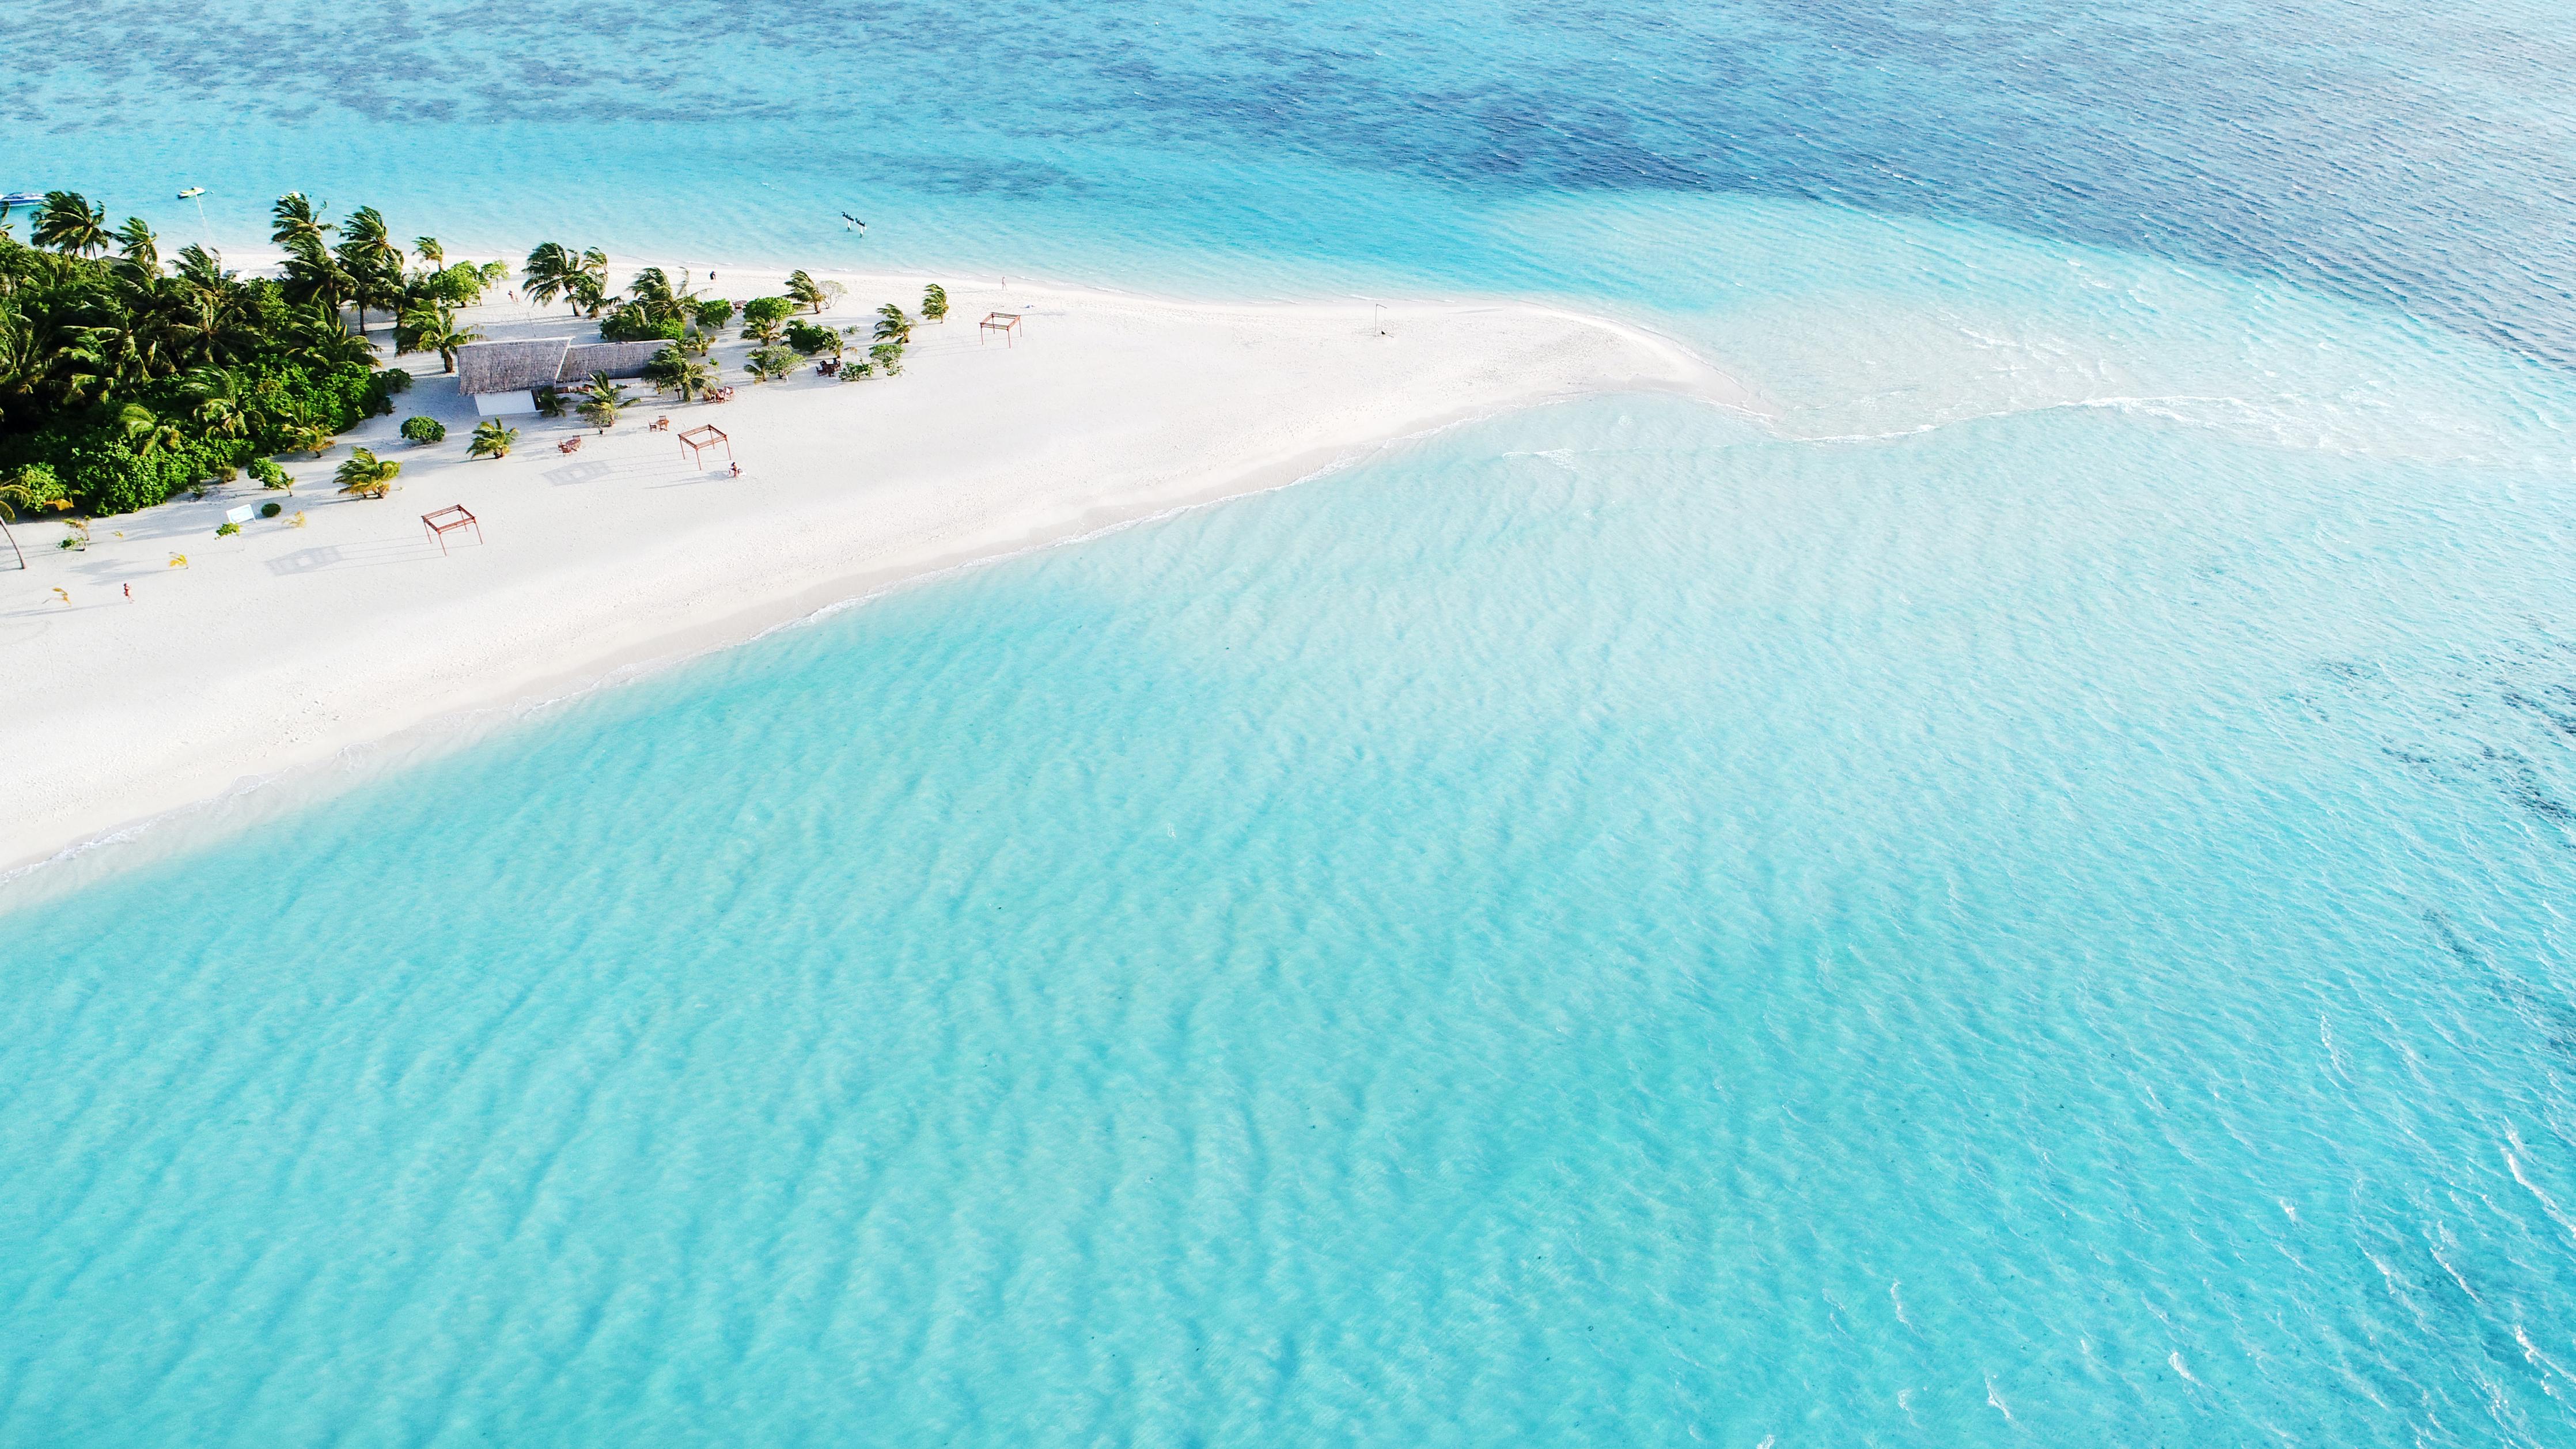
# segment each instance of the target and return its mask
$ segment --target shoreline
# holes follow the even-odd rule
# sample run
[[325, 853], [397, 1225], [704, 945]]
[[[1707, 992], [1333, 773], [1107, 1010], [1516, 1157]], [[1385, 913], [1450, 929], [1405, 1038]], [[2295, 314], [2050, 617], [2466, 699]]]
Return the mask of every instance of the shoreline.
[[[1473, 420], [1587, 396], [1661, 392], [1760, 415], [1763, 401], [1674, 339], [1555, 305], [1491, 300], [1204, 302], [1019, 281], [951, 283], [952, 321], [921, 328], [903, 377], [844, 384], [804, 375], [758, 388], [738, 377], [739, 342], [717, 349], [741, 395], [729, 405], [640, 403], [606, 436], [574, 420], [519, 419], [521, 446], [500, 463], [462, 459], [474, 412], [429, 356], [383, 357], [418, 379], [394, 412], [342, 437], [321, 460], [290, 459], [298, 484], [284, 517], [219, 541], [211, 533], [226, 507], [275, 498], [245, 483], [97, 523], [87, 552], [59, 553], [43, 518], [15, 524], [30, 571], [1, 573], [0, 649], [63, 667], [33, 670], [27, 708], [0, 722], [0, 746], [15, 760], [0, 837], [0, 889], [17, 898], [52, 877], [67, 887], [146, 857], [145, 840], [181, 849], [348, 787], [350, 778], [466, 745], [506, 722], [936, 577], [1316, 477]], [[716, 421], [736, 440], [746, 477], [686, 468], [648, 422], [664, 413], [678, 429]], [[328, 471], [356, 445], [404, 462], [403, 489], [384, 502], [332, 497]], [[850, 287], [831, 323], [863, 322], [880, 296], [911, 304], [935, 274], [816, 273]], [[587, 331], [563, 312], [496, 303], [468, 317], [494, 339]], [[465, 501], [490, 532], [441, 554], [414, 515]], [[1015, 347], [974, 341], [974, 318], [1016, 308], [1030, 319]], [[445, 421], [447, 441], [414, 450], [392, 434], [413, 413]]]

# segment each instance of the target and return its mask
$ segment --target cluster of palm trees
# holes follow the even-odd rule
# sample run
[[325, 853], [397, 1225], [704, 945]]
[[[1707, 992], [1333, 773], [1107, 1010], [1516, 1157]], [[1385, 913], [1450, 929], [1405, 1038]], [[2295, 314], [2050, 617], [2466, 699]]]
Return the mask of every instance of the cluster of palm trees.
[[[433, 236], [397, 243], [382, 213], [364, 205], [337, 219], [300, 191], [274, 202], [271, 238], [286, 254], [278, 277], [243, 279], [210, 248], [188, 245], [166, 260], [150, 227], [137, 217], [112, 226], [106, 209], [71, 191], [54, 191], [36, 211], [26, 244], [0, 218], [0, 511], [77, 502], [98, 510], [141, 506], [188, 482], [243, 466], [274, 474], [267, 454], [323, 450], [408, 377], [378, 371], [371, 324], [389, 318], [395, 352], [435, 354], [452, 374], [459, 350], [480, 336], [459, 315], [511, 274], [505, 263], [450, 262]], [[548, 241], [527, 254], [521, 286], [532, 303], [567, 302], [575, 315], [601, 319], [603, 336], [667, 341], [643, 374], [648, 385], [688, 402], [720, 385], [712, 347], [737, 314], [737, 303], [699, 294], [689, 273], [643, 267], [622, 292], [611, 291], [607, 253]], [[817, 320], [843, 297], [842, 286], [796, 269], [782, 294], [739, 306], [749, 374], [759, 382], [785, 376], [809, 358], [845, 378], [898, 373], [915, 319], [890, 302], [865, 327], [839, 328]], [[635, 399], [604, 374], [559, 394], [558, 406], [605, 430]], [[399, 465], [362, 451], [340, 470], [343, 491], [380, 497]], [[470, 456], [506, 457], [518, 433], [493, 421], [474, 429]], [[923, 295], [921, 321], [945, 316], [946, 293], [934, 285]], [[130, 487], [97, 481], [118, 469], [152, 476]], [[869, 344], [865, 361], [845, 358], [856, 338]]]
[[298, 191], [279, 198], [272, 209], [272, 240], [287, 251], [281, 285], [290, 299], [322, 304], [336, 317], [341, 306], [353, 307], [362, 337], [371, 310], [394, 318], [397, 352], [437, 352], [444, 371], [453, 373], [457, 350], [482, 334], [458, 325], [458, 310], [479, 301], [488, 288], [509, 276], [505, 262], [448, 264], [436, 237], [417, 237], [411, 247], [424, 266], [406, 269], [407, 253], [392, 240], [385, 219], [374, 207], [361, 206], [340, 223], [325, 221], [312, 200]]
[[[211, 249], [189, 245], [166, 261], [148, 224], [134, 217], [111, 229], [104, 210], [77, 193], [57, 191], [36, 210], [28, 246], [0, 225], [0, 479], [94, 508], [125, 509], [159, 501], [170, 488], [352, 426], [400, 381], [374, 372], [374, 347], [341, 324], [336, 305], [355, 293], [316, 272], [308, 246], [293, 280], [243, 279]], [[338, 256], [325, 251], [321, 258], [345, 278]]]

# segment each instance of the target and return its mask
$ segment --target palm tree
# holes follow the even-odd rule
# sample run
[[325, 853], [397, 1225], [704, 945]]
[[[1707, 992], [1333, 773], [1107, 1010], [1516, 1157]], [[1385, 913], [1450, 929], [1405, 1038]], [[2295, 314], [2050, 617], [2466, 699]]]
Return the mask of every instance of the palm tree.
[[802, 269], [792, 272], [786, 284], [786, 293], [789, 298], [817, 313], [825, 309], [846, 290], [838, 283], [830, 281], [818, 282]]
[[239, 374], [217, 367], [200, 367], [188, 373], [183, 383], [183, 395], [195, 402], [194, 415], [210, 436], [239, 437], [247, 433], [251, 422], [248, 397]]
[[49, 507], [61, 510], [71, 507], [70, 500], [41, 494], [29, 479], [30, 469], [22, 469], [9, 483], [0, 483], [0, 535], [9, 542], [21, 570], [26, 569], [23, 553], [15, 542], [14, 533], [7, 529], [6, 523], [16, 520], [18, 508]]
[[581, 273], [580, 258], [560, 243], [545, 242], [532, 249], [524, 264], [524, 291], [531, 301], [541, 304], [573, 296], [572, 283]]
[[328, 430], [308, 420], [298, 419], [286, 423], [280, 430], [286, 451], [307, 452], [318, 459], [332, 446], [333, 436]]
[[506, 456], [518, 440], [519, 434], [517, 429], [504, 426], [498, 419], [483, 421], [472, 432], [469, 447], [469, 458], [489, 457], [497, 460]]
[[886, 303], [879, 308], [873, 334], [876, 341], [908, 344], [911, 338], [912, 320], [897, 303]]
[[663, 349], [646, 365], [643, 375], [646, 382], [658, 389], [674, 394], [679, 401], [688, 402], [714, 384], [716, 373], [710, 364], [675, 345]]
[[698, 298], [689, 285], [689, 274], [684, 271], [675, 284], [663, 268], [649, 267], [638, 272], [627, 289], [627, 296], [649, 321], [659, 324], [686, 318], [694, 311]]
[[163, 420], [142, 405], [129, 403], [118, 409], [117, 422], [126, 440], [137, 455], [146, 456], [156, 452], [174, 450], [184, 445], [184, 437], [176, 426]]
[[595, 372], [579, 391], [584, 400], [577, 408], [582, 417], [604, 432], [615, 425], [620, 410], [634, 401], [632, 395], [603, 372]]
[[921, 316], [925, 321], [938, 322], [943, 321], [948, 311], [948, 299], [943, 286], [933, 283], [925, 288]]
[[443, 307], [424, 305], [402, 315], [397, 332], [397, 346], [406, 351], [435, 351], [441, 356], [444, 373], [453, 374], [457, 349], [482, 337], [480, 331], [457, 327], [453, 312]]
[[790, 374], [801, 359], [789, 348], [771, 345], [755, 349], [745, 359], [746, 369], [757, 382], [762, 383]]
[[332, 224], [321, 220], [314, 204], [302, 192], [289, 192], [275, 202], [272, 209], [274, 224], [271, 240], [273, 244], [292, 250], [299, 241], [308, 242], [318, 248], [324, 244], [324, 235], [333, 229]]
[[282, 288], [289, 301], [318, 305], [328, 316], [334, 329], [339, 329], [338, 309], [350, 299], [359, 285], [322, 244], [312, 237], [299, 236], [288, 244]]
[[389, 494], [392, 479], [402, 470], [398, 461], [380, 459], [370, 450], [358, 447], [335, 471], [335, 480], [340, 486], [338, 491], [363, 497], [384, 498]]
[[445, 263], [443, 248], [436, 238], [428, 236], [416, 237], [411, 249], [432, 267], [444, 267]]
[[160, 269], [157, 239], [149, 226], [140, 217], [129, 217], [115, 233], [120, 259], [131, 274], [143, 278], [158, 278]]
[[374, 207], [359, 207], [341, 227], [342, 241], [333, 250], [340, 267], [351, 279], [350, 295], [357, 307], [360, 334], [365, 332], [367, 310], [372, 306], [392, 311], [391, 295], [399, 289], [404, 253], [390, 241], [386, 221]]
[[192, 243], [180, 250], [175, 273], [179, 278], [201, 293], [222, 294], [237, 280], [235, 274], [224, 270], [220, 253]]
[[57, 190], [48, 193], [36, 212], [31, 238], [34, 244], [70, 256], [85, 256], [108, 250], [113, 238], [107, 229], [104, 209], [90, 204], [80, 193]]
[[343, 365], [372, 366], [376, 346], [363, 337], [346, 332], [335, 314], [320, 305], [306, 313], [288, 333], [285, 355], [290, 360], [308, 364], [323, 370]]

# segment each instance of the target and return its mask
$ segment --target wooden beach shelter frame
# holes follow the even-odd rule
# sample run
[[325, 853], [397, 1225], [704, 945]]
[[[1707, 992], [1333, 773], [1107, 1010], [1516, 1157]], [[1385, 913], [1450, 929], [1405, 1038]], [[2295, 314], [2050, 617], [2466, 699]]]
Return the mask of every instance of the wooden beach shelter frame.
[[443, 557], [449, 551], [445, 539], [448, 533], [470, 527], [476, 532], [478, 544], [483, 541], [477, 518], [461, 504], [452, 506], [422, 516], [422, 521], [429, 534], [439, 543]]
[[983, 341], [985, 333], [997, 331], [1005, 336], [1006, 344], [1015, 346], [1015, 339], [1022, 325], [1022, 314], [995, 311], [990, 313], [979, 323], [979, 344]]
[[700, 455], [705, 448], [722, 445], [728, 460], [732, 460], [728, 435], [710, 423], [677, 434], [678, 441], [688, 449], [694, 466], [699, 464]]

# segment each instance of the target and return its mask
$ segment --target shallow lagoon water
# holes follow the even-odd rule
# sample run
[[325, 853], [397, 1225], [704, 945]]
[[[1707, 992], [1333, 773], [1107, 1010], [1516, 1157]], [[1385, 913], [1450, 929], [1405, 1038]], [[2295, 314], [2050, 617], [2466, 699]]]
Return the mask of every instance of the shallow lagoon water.
[[2480, 469], [2364, 468], [2062, 412], [1842, 448], [1780, 442], [1678, 405], [1601, 401], [1478, 427], [1376, 467], [946, 580], [586, 702], [514, 735], [8, 920], [0, 1291], [13, 1306], [7, 1433], [16, 1442], [1360, 1442], [2209, 1442], [2548, 1442], [2567, 1433], [2576, 1157], [2567, 1137], [2570, 644], [2563, 489]]
[[[1464, 288], [1571, 297], [1698, 341], [1781, 405], [1775, 427], [1666, 402], [1607, 399], [1467, 427], [1364, 469], [934, 583], [554, 712], [478, 747], [0, 917], [0, 1440], [53, 1443], [2533, 1443], [2576, 1437], [2575, 719], [2565, 347], [2563, 17], [2528, 9], [2439, 24], [2354, 4], [1889, 17], [1849, 11], [909, 10], [243, 10], [192, 49], [164, 6], [18, 9], [0, 34], [52, 36], [6, 106], [18, 164], [130, 204], [220, 173], [211, 226], [238, 241], [285, 184], [513, 251], [538, 227], [643, 253], [1034, 268], [1118, 285], [1271, 292]], [[855, 185], [885, 205], [864, 245], [804, 210]]]

